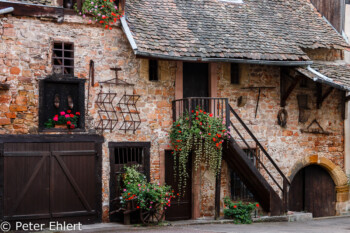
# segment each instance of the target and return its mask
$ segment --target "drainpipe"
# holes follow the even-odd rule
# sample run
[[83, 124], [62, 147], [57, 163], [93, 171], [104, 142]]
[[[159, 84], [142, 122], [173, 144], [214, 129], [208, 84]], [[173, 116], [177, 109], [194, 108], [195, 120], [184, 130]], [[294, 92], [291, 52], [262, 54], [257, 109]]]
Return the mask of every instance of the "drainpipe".
[[9, 7], [7, 8], [1, 9], [0, 12], [0, 16], [2, 14], [6, 14], [14, 11], [14, 8], [13, 7]]

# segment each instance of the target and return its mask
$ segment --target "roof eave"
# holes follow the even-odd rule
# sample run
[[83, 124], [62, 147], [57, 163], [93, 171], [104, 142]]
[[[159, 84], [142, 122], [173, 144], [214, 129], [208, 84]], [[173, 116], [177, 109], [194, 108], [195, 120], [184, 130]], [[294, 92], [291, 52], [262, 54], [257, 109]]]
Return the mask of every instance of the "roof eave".
[[227, 58], [214, 58], [192, 57], [187, 57], [175, 56], [151, 53], [138, 51], [139, 50], [134, 50], [135, 55], [140, 58], [149, 58], [153, 59], [170, 60], [185, 61], [189, 61], [194, 62], [192, 61], [205, 62], [225, 62], [232, 63], [253, 64], [267, 65], [282, 66], [305, 66], [313, 64], [313, 61], [296, 61], [284, 60], [286, 61], [280, 60], [281, 61], [275, 60], [257, 60], [249, 59]]

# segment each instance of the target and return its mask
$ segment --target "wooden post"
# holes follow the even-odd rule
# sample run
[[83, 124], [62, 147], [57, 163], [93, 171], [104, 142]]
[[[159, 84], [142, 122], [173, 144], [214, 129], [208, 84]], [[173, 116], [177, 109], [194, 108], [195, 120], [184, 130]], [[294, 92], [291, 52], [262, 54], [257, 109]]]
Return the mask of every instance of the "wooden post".
[[216, 179], [215, 192], [215, 220], [218, 220], [220, 217], [220, 195], [221, 187], [220, 189], [221, 183], [221, 167], [218, 175], [217, 173]]

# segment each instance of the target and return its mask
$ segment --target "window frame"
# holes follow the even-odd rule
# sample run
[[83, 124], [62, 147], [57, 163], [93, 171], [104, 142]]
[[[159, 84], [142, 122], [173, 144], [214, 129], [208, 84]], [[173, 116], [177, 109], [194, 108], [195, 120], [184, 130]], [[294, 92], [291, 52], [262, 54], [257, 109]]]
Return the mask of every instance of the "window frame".
[[85, 132], [85, 84], [86, 80], [77, 78], [78, 77], [73, 77], [69, 75], [60, 75], [54, 74], [47, 77], [39, 81], [39, 111], [38, 132], [67, 132], [69, 129], [57, 129], [53, 128], [49, 129], [44, 128], [46, 109], [43, 109], [47, 100], [45, 98], [45, 94], [46, 84], [49, 83], [78, 84], [78, 92], [79, 100], [78, 98], [79, 106], [78, 112], [80, 112], [79, 123], [78, 127], [74, 129], [70, 129], [69, 131], [78, 132]]
[[[55, 40], [52, 42], [52, 46], [51, 50], [52, 54], [51, 53], [52, 59], [52, 72], [54, 73], [56, 67], [62, 67], [60, 68], [64, 70], [67, 68], [71, 69], [72, 71], [69, 73], [60, 73], [66, 75], [74, 76], [74, 72], [75, 68], [74, 64], [75, 60], [74, 56], [75, 56], [74, 50], [75, 50], [74, 42], [62, 41]], [[72, 61], [72, 65], [65, 65], [65, 60], [70, 60]], [[55, 65], [55, 60], [59, 61], [60, 58], [62, 64], [58, 65]], [[61, 57], [56, 55], [55, 52], [56, 51], [63, 53]], [[59, 44], [60, 43], [61, 45], [61, 49], [55, 48], [55, 44]], [[71, 53], [71, 55], [70, 57], [66, 57], [65, 54], [67, 52]], [[65, 49], [65, 46], [67, 45], [71, 46], [71, 49]]]

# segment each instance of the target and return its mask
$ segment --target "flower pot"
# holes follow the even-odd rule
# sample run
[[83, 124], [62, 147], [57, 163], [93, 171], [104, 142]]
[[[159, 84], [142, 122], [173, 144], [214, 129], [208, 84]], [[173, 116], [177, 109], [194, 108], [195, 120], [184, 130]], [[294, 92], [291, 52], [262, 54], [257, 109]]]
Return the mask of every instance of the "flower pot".
[[67, 125], [61, 124], [59, 125], [55, 125], [55, 127], [53, 128], [58, 129], [67, 129]]

